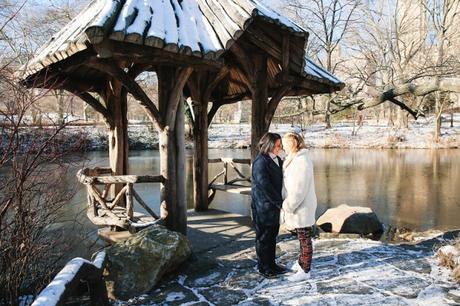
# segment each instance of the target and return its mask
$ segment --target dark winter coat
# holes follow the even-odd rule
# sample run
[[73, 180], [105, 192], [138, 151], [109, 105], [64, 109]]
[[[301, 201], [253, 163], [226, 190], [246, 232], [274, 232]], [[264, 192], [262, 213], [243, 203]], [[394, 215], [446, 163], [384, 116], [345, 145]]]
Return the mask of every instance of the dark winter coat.
[[280, 210], [283, 201], [282, 196], [282, 182], [283, 178], [282, 165], [282, 160], [277, 156], [280, 167], [274, 162], [268, 154], [259, 154], [254, 161], [252, 167], [252, 186], [251, 190], [252, 200], [251, 206], [253, 214], [254, 221], [259, 224], [268, 226], [275, 225], [279, 225]]

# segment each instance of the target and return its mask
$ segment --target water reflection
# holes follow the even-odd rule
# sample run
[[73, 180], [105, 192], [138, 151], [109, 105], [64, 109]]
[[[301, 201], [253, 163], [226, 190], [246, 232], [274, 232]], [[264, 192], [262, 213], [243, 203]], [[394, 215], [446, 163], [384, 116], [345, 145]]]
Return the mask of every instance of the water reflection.
[[[318, 216], [328, 208], [345, 203], [350, 205], [371, 207], [384, 223], [421, 230], [459, 228], [460, 224], [458, 217], [460, 213], [460, 156], [457, 150], [368, 150], [311, 149], [310, 154], [315, 166], [315, 177], [318, 200]], [[131, 151], [129, 160], [130, 174], [159, 174], [159, 151]], [[217, 192], [211, 207], [248, 215], [250, 200], [248, 196]], [[135, 188], [146, 202], [152, 206], [157, 213], [159, 209], [159, 184], [136, 184]], [[193, 209], [192, 184], [192, 159], [191, 152], [187, 151], [186, 182], [188, 207]], [[249, 158], [250, 150], [210, 150], [210, 158], [224, 157]], [[105, 166], [109, 163], [105, 152], [92, 152], [87, 155], [90, 166]], [[68, 209], [73, 213], [85, 210], [86, 193], [81, 189], [72, 201], [72, 208]], [[210, 179], [222, 170], [221, 165], [211, 164], [209, 171]], [[73, 173], [69, 173], [69, 182], [76, 182]], [[244, 174], [248, 174], [249, 170], [243, 166], [242, 170]], [[135, 207], [139, 211], [143, 211], [142, 207]]]
[[424, 230], [432, 228], [441, 229], [456, 228], [460, 226], [460, 222], [457, 217], [460, 212], [460, 191], [459, 187], [460, 171], [460, 156], [457, 150], [315, 150], [309, 151], [315, 166], [315, 174], [316, 186], [319, 203], [319, 215], [329, 207], [334, 207], [344, 203], [355, 206], [370, 206], [384, 223]]

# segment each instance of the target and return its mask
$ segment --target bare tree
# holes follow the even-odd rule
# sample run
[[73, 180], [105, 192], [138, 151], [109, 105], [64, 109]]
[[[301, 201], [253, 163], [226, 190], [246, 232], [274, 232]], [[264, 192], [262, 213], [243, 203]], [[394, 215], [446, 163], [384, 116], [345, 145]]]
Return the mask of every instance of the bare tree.
[[[310, 56], [315, 57], [330, 72], [335, 73], [338, 67], [345, 61], [345, 57], [342, 56], [340, 48], [345, 46], [344, 41], [353, 26], [357, 25], [358, 19], [356, 13], [358, 8], [361, 4], [361, 0], [313, 0], [309, 1], [301, 0], [290, 0], [285, 3], [285, 8], [295, 19], [299, 23], [310, 32], [310, 39], [307, 51]], [[325, 121], [327, 128], [331, 128], [331, 108], [334, 101], [334, 96], [330, 95], [325, 101]]]
[[0, 1], [1, 12], [0, 21], [0, 143], [0, 300], [1, 305], [18, 305], [20, 296], [27, 294], [35, 295], [49, 280], [63, 254], [60, 250], [71, 249], [78, 241], [66, 239], [65, 235], [56, 235], [57, 227], [55, 223], [60, 217], [63, 207], [73, 195], [73, 186], [65, 184], [64, 176], [74, 164], [75, 156], [68, 153], [81, 150], [78, 139], [68, 142], [62, 132], [64, 127], [58, 125], [45, 129], [36, 129], [31, 127], [29, 118], [31, 111], [42, 97], [48, 93], [44, 91], [27, 90], [20, 85], [15, 74], [18, 68], [29, 56], [27, 47], [28, 43], [20, 33], [23, 26], [17, 19], [24, 3], [10, 3], [6, 1]]
[[[435, 62], [438, 72], [434, 77], [434, 81], [438, 86], [441, 80], [441, 76], [445, 75], [447, 71], [446, 67], [448, 67], [452, 60], [447, 53], [448, 45], [451, 40], [453, 35], [458, 29], [457, 27], [460, 22], [456, 19], [460, 18], [460, 0], [423, 0], [422, 3], [431, 19], [432, 29], [435, 35], [432, 40], [435, 51]], [[441, 114], [446, 104], [448, 95], [442, 95], [442, 91], [438, 90], [435, 94], [435, 116], [436, 120], [435, 131], [435, 140], [438, 141], [441, 133]]]
[[[454, 44], [450, 44], [453, 27], [458, 21], [459, 0], [423, 1], [374, 1], [373, 5], [365, 8], [362, 15], [365, 19], [366, 26], [356, 33], [355, 54], [354, 58], [355, 68], [348, 70], [355, 74], [349, 78], [355, 83], [364, 84], [363, 96], [355, 102], [360, 110], [376, 106], [388, 101], [399, 107], [398, 116], [400, 120], [405, 118], [401, 110], [405, 110], [415, 118], [423, 116], [430, 99], [415, 98], [435, 94], [436, 100], [436, 114], [439, 124], [442, 107], [442, 101], [448, 101], [448, 95], [441, 92], [458, 92], [459, 59], [457, 55], [450, 50]], [[439, 136], [439, 125], [435, 134]]]

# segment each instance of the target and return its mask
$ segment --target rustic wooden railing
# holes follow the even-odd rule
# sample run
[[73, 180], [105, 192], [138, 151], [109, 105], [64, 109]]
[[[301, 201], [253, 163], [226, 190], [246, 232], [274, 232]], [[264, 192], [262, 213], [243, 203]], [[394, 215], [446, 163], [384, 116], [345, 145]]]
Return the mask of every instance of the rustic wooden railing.
[[[143, 183], [159, 183], [164, 182], [164, 176], [154, 176], [146, 175], [142, 176], [134, 175], [113, 175], [110, 168], [86, 168], [78, 171], [77, 176], [79, 181], [87, 186], [88, 209], [87, 214], [89, 219], [95, 224], [101, 226], [106, 226], [117, 227], [128, 230], [132, 232], [157, 222], [160, 218], [145, 202], [140, 196], [134, 188], [134, 184]], [[150, 215], [150, 217], [133, 211], [134, 204], [134, 198]], [[110, 188], [114, 185], [124, 185], [112, 199], [108, 199]], [[103, 186], [102, 190], [96, 186]], [[125, 201], [121, 201], [124, 197]]]
[[32, 306], [51, 306], [64, 305], [67, 300], [74, 295], [82, 283], [86, 283], [88, 287], [91, 303], [91, 305], [100, 305], [102, 306], [109, 305], [106, 288], [102, 273], [102, 268], [105, 258], [105, 252], [99, 252], [93, 262], [80, 258], [75, 258], [68, 262], [64, 267], [54, 278], [48, 285], [37, 297], [32, 304]]
[[[208, 206], [214, 198], [215, 194], [217, 190], [233, 193], [250, 195], [251, 191], [251, 185], [250, 187], [251, 180], [250, 176], [245, 176], [238, 168], [236, 164], [248, 165], [250, 167], [251, 163], [250, 159], [217, 158], [218, 159], [209, 159], [209, 164], [216, 163], [223, 163], [223, 170], [214, 177], [210, 182], [208, 188], [210, 191], [208, 199]], [[236, 177], [232, 179], [229, 179], [229, 166], [233, 169], [236, 174]], [[218, 178], [222, 178], [221, 182], [217, 182]]]

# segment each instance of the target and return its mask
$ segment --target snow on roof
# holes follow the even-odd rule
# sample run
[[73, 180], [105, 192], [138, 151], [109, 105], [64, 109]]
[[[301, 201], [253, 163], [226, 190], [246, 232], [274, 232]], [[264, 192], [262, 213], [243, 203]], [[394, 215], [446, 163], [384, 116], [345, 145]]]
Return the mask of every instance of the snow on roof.
[[[240, 37], [256, 16], [265, 20], [306, 40], [308, 36], [307, 32], [289, 19], [281, 15], [258, 0], [104, 0], [94, 0], [77, 16], [66, 26], [53, 36], [37, 53], [36, 57], [30, 61], [27, 67], [22, 67], [25, 73], [21, 76], [25, 78], [51, 65], [67, 58], [78, 52], [100, 43], [105, 39], [131, 43], [164, 49], [171, 52], [180, 52], [188, 55], [212, 59], [216, 59]], [[344, 84], [330, 73], [304, 56], [303, 66], [298, 72], [310, 79], [331, 85], [340, 87]]]
[[310, 59], [306, 56], [304, 58], [305, 63], [304, 67], [304, 71], [305, 75], [315, 79], [319, 81], [326, 80], [334, 84], [339, 86], [343, 86], [344, 84], [342, 81], [337, 78], [331, 73], [325, 69], [315, 63]]
[[89, 43], [96, 44], [101, 42], [107, 37], [112, 40], [125, 41], [162, 48], [169, 48], [168, 51], [191, 50], [191, 54], [207, 58], [216, 58], [238, 38], [252, 21], [253, 16], [258, 16], [276, 24], [281, 27], [299, 35], [307, 35], [306, 31], [287, 18], [279, 14], [258, 0], [166, 0], [162, 1], [154, 0], [94, 0], [66, 26], [57, 33], [38, 51], [36, 56], [26, 68], [26, 77], [48, 66], [87, 48]]

